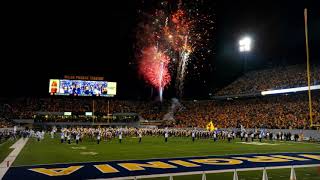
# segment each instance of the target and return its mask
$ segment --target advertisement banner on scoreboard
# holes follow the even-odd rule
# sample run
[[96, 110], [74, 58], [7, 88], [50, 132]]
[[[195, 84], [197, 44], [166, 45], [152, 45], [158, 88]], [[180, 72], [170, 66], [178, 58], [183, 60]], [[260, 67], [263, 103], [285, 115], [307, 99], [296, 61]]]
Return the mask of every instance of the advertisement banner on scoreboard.
[[57, 79], [50, 79], [49, 90], [50, 93], [54, 94], [58, 92], [59, 88], [59, 80]]
[[49, 89], [49, 93], [52, 95], [63, 95], [84, 96], [95, 96], [112, 97], [112, 96], [116, 95], [116, 82], [98, 81], [73, 80], [65, 79], [50, 79]]

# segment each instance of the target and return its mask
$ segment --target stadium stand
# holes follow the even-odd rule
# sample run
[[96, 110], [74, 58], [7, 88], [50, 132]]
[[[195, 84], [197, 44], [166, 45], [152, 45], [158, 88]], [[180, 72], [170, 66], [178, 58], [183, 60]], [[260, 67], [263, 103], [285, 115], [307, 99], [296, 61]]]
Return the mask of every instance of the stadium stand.
[[[268, 69], [252, 71], [249, 72], [240, 77], [233, 82], [222, 89], [216, 93], [217, 96], [232, 95], [246, 94], [255, 93], [266, 90], [276, 89], [291, 88], [296, 87], [307, 86], [307, 74], [305, 65], [291, 65], [293, 66], [276, 67]], [[320, 84], [320, 65], [313, 65], [311, 69], [311, 84], [313, 85]]]
[[14, 125], [14, 123], [5, 119], [0, 117], [0, 128], [7, 128], [15, 126]]
[[[213, 121], [214, 125], [221, 128], [236, 127], [242, 125], [248, 128], [286, 128], [299, 129], [308, 128], [310, 124], [308, 113], [308, 97], [306, 92], [284, 94], [264, 96], [240, 96], [234, 99], [235, 95], [256, 93], [262, 90], [288, 88], [306, 86], [305, 67], [301, 65], [296, 65], [285, 67], [279, 67], [263, 70], [249, 72], [232, 83], [220, 91], [217, 95], [233, 95], [233, 98], [195, 101], [188, 101], [184, 100], [180, 102], [181, 106], [173, 112], [170, 112], [172, 102], [168, 101], [161, 102], [143, 101], [115, 100], [108, 100], [104, 98], [59, 97], [33, 98], [0, 99], [1, 105], [0, 109], [1, 127], [11, 126], [9, 119], [33, 119], [37, 122], [109, 122], [109, 115], [119, 115], [110, 119], [114, 121], [125, 123], [141, 120], [153, 121], [154, 120], [168, 120], [166, 115], [171, 113], [170, 117], [174, 117], [175, 121], [167, 121], [162, 124], [166, 126], [185, 127], [205, 127], [209, 121]], [[320, 90], [312, 91], [314, 123], [320, 124]], [[318, 85], [320, 80], [319, 66], [313, 66], [312, 71], [312, 85]], [[85, 112], [93, 112], [96, 118], [85, 116]], [[62, 114], [65, 112], [72, 112], [72, 116], [67, 117]]]
[[[177, 122], [177, 126], [181, 127], [196, 126], [205, 126], [207, 122], [212, 120], [215, 125], [222, 128], [235, 127], [239, 127], [240, 124], [248, 128], [257, 128], [261, 127], [270, 128], [300, 128], [298, 129], [308, 128], [309, 124], [308, 115], [308, 98], [305, 92], [302, 94], [279, 95], [268, 97], [263, 97], [239, 99], [224, 101], [211, 101], [183, 102], [185, 109], [184, 111], [180, 111], [175, 117]], [[313, 110], [315, 121], [319, 122], [320, 111], [319, 99], [315, 99], [313, 102]], [[319, 97], [319, 92], [314, 95]]]
[[4, 109], [5, 113], [2, 113], [8, 118], [28, 119], [33, 118], [36, 112], [71, 112], [74, 114], [81, 114], [81, 113], [93, 111], [98, 114], [107, 115], [109, 109], [109, 113], [138, 113], [146, 119], [152, 120], [156, 120], [161, 119], [166, 112], [168, 108], [163, 108], [168, 106], [168, 101], [162, 104], [158, 102], [131, 101], [117, 100], [112, 100], [108, 101], [104, 99], [77, 98], [69, 97], [50, 97], [48, 98], [19, 98], [14, 100], [7, 103]]
[[[205, 127], [210, 120], [217, 126], [221, 128], [233, 127], [237, 127], [241, 124], [248, 128], [262, 127], [269, 128], [308, 128], [309, 124], [308, 115], [308, 99], [306, 91], [298, 94], [266, 96], [251, 98], [246, 98], [227, 100], [186, 101], [181, 102], [181, 107], [174, 115], [175, 122], [173, 125], [177, 127]], [[9, 104], [3, 109], [2, 117], [9, 119], [34, 119], [36, 114], [40, 112], [46, 112], [53, 115], [57, 112], [71, 112], [74, 114], [80, 114], [83, 116], [76, 116], [76, 118], [67, 118], [63, 116], [54, 116], [54, 118], [46, 117], [41, 119], [41, 122], [49, 121], [58, 122], [70, 121], [77, 122], [90, 122], [93, 118], [84, 116], [84, 112], [91, 111], [93, 108], [92, 99], [86, 98], [44, 98], [38, 99], [34, 98], [26, 99], [17, 99], [13, 102]], [[124, 113], [124, 114], [133, 113], [137, 113], [142, 119], [149, 120], [162, 120], [169, 108], [169, 102], [165, 102], [163, 106], [156, 102], [121, 101], [113, 100], [109, 102], [109, 114]], [[97, 99], [95, 102], [95, 114], [101, 117], [107, 115], [108, 104], [106, 100]], [[314, 98], [313, 105], [314, 116], [315, 122], [320, 122], [320, 102], [319, 98]], [[313, 97], [319, 97], [319, 91], [313, 93]], [[96, 120], [96, 122], [105, 121], [101, 118]]]

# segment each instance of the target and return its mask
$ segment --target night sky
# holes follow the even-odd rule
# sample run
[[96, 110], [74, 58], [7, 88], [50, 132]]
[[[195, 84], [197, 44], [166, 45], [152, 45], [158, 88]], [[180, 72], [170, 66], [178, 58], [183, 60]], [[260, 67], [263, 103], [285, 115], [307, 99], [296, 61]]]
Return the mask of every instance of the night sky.
[[[2, 42], [4, 46], [0, 69], [1, 86], [0, 97], [37, 96], [48, 96], [48, 79], [53, 78], [60, 78], [64, 75], [81, 75], [104, 76], [107, 81], [118, 81], [118, 93], [117, 98], [126, 99], [150, 99], [151, 89], [138, 74], [134, 49], [135, 43], [136, 27], [139, 20], [138, 10], [145, 8], [141, 0], [124, 0], [105, 4], [49, 4], [21, 6], [11, 5], [7, 7], [7, 12], [2, 23]], [[245, 35], [250, 35], [254, 40], [253, 51], [248, 55], [249, 69], [256, 69], [268, 67], [273, 65], [305, 63], [305, 49], [303, 9], [308, 6], [309, 16], [309, 33], [311, 60], [314, 63], [320, 60], [320, 7], [315, 0], [298, 1], [280, 0], [238, 1], [229, 0], [205, 1], [207, 6], [212, 6], [215, 19], [215, 30], [212, 36], [212, 40], [208, 48], [212, 49], [212, 53], [208, 54], [205, 61], [195, 62], [197, 58], [193, 58], [188, 66], [189, 72], [186, 79], [185, 92], [185, 98], [208, 98], [209, 93], [222, 87], [242, 74], [243, 57], [238, 51], [238, 39]], [[164, 96], [168, 98], [175, 95], [173, 88], [169, 87]], [[202, 68], [193, 69], [193, 63]]]

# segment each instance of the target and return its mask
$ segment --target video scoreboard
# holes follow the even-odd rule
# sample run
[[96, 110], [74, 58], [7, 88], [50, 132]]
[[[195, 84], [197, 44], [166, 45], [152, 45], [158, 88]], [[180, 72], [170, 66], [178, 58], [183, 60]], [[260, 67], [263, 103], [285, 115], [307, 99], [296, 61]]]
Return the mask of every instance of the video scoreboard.
[[50, 95], [55, 95], [76, 96], [97, 96], [108, 97], [112, 97], [116, 95], [117, 86], [116, 82], [101, 81], [83, 80], [61, 79], [50, 79], [49, 90]]

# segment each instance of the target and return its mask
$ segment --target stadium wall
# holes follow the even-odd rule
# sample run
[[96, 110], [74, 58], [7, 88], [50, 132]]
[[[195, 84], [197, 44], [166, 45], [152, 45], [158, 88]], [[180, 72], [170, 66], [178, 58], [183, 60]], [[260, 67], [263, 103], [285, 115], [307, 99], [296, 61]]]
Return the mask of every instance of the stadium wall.
[[[12, 127], [10, 128], [0, 128], [0, 132], [10, 131], [14, 131], [14, 128]], [[17, 127], [16, 131], [17, 130], [18, 131], [23, 130], [26, 128], [22, 127]]]

